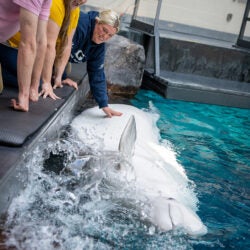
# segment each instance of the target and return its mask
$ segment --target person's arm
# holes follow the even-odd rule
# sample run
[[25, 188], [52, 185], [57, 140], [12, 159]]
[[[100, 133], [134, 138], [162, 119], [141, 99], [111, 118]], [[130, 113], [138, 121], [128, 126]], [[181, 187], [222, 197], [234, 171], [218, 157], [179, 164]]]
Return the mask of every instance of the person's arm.
[[32, 76], [31, 81], [30, 92], [29, 96], [30, 100], [35, 101], [39, 100], [38, 99], [38, 91], [41, 75], [42, 70], [44, 62], [45, 55], [47, 46], [47, 21], [41, 20], [39, 20], [38, 25], [36, 40], [37, 44], [36, 56], [33, 68]]
[[77, 83], [69, 78], [62, 80], [62, 77], [66, 66], [69, 60], [70, 55], [72, 46], [72, 42], [75, 31], [75, 28], [68, 37], [68, 42], [61, 59], [59, 60], [61, 61], [56, 62], [54, 66], [54, 72], [55, 72], [53, 77], [54, 81], [54, 85], [53, 88], [55, 89], [58, 87], [62, 87], [64, 83], [75, 88], [78, 89], [78, 87]]
[[22, 35], [18, 51], [17, 67], [18, 85], [19, 87], [18, 102], [14, 99], [11, 100], [14, 109], [24, 111], [29, 111], [29, 95], [31, 80], [32, 71], [36, 55], [36, 34], [38, 22], [38, 16], [23, 8], [20, 8], [20, 31]]
[[123, 113], [120, 112], [112, 109], [108, 106], [103, 108], [102, 107], [103, 112], [108, 116], [106, 117], [112, 118], [112, 116], [121, 116]]
[[52, 77], [53, 67], [56, 55], [56, 44], [57, 38], [59, 34], [60, 28], [54, 21], [50, 20], [48, 21], [47, 34], [47, 47], [43, 66], [42, 73], [42, 91], [39, 93], [45, 98], [48, 96], [55, 100], [55, 99], [59, 99], [59, 97], [55, 95], [55, 94], [52, 87], [51, 81]]
[[92, 59], [91, 60], [87, 60], [87, 71], [89, 79], [90, 89], [93, 96], [96, 102], [98, 103], [100, 109], [101, 108], [108, 106], [108, 99], [106, 82], [104, 70], [104, 65], [102, 64], [97, 64], [97, 59], [98, 61], [97, 57], [96, 60]]
[[91, 91], [93, 95], [99, 106], [107, 116], [107, 117], [111, 118], [113, 116], [121, 116], [122, 114], [121, 112], [111, 109], [108, 105], [108, 101], [107, 88], [105, 75], [104, 71], [104, 67], [103, 69], [99, 69], [101, 70], [91, 72], [91, 71], [88, 72], [89, 80]]
[[105, 44], [99, 47], [100, 48], [95, 51], [94, 51], [91, 58], [87, 62], [87, 69], [89, 78], [90, 88], [95, 100], [96, 100], [99, 106], [107, 116], [111, 118], [113, 116], [121, 116], [122, 114], [121, 112], [113, 110], [108, 106], [108, 102], [107, 87], [105, 74], [104, 69]]

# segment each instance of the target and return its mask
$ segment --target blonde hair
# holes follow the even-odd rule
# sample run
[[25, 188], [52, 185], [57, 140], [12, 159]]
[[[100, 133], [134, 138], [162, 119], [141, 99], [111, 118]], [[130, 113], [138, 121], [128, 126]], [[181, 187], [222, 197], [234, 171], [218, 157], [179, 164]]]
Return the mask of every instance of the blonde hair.
[[60, 42], [57, 42], [56, 47], [56, 51], [57, 51], [55, 60], [56, 62], [62, 58], [63, 53], [68, 41], [68, 34], [67, 34], [70, 23], [71, 7], [71, 0], [64, 0], [65, 13], [61, 28], [60, 29], [58, 37]]
[[116, 33], [117, 32], [119, 31], [120, 21], [120, 16], [114, 11], [109, 9], [100, 12], [98, 17], [96, 17], [96, 21], [97, 19], [100, 24], [106, 24], [111, 26], [116, 29]]

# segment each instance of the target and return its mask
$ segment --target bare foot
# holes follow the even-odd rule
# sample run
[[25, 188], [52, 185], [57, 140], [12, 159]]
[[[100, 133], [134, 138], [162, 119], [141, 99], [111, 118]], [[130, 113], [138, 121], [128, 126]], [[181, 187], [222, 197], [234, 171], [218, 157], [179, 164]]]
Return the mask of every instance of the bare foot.
[[38, 91], [34, 90], [35, 89], [30, 89], [29, 99], [32, 101], [37, 102], [39, 98], [39, 94]]
[[11, 105], [15, 110], [19, 111], [28, 112], [29, 108], [28, 110], [28, 106], [22, 105], [17, 103], [15, 99], [11, 99]]

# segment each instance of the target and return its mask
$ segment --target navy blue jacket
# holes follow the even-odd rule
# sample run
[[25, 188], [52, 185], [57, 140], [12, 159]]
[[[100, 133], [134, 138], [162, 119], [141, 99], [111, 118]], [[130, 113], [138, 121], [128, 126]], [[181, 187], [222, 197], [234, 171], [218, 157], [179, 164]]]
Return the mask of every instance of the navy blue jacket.
[[91, 91], [94, 97], [100, 108], [108, 106], [108, 100], [106, 80], [104, 70], [105, 48], [105, 43], [99, 44], [95, 44], [92, 40], [93, 31], [95, 26], [96, 21], [95, 18], [100, 13], [95, 11], [91, 11], [87, 13], [80, 12], [80, 15], [77, 27], [74, 35], [70, 59], [70, 63], [78, 63], [87, 62], [87, 69]]

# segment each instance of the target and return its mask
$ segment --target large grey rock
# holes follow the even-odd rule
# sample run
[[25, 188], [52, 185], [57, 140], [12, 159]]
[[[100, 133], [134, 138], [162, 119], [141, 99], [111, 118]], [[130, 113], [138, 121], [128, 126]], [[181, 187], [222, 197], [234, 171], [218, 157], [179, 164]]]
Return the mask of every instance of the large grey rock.
[[105, 73], [109, 91], [109, 94], [117, 95], [130, 96], [135, 94], [140, 87], [142, 79], [145, 62], [145, 52], [143, 46], [139, 45], [128, 39], [120, 35], [116, 35], [107, 42], [107, 46], [105, 60]]

